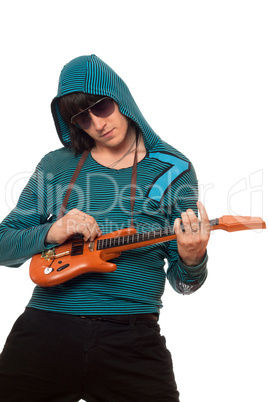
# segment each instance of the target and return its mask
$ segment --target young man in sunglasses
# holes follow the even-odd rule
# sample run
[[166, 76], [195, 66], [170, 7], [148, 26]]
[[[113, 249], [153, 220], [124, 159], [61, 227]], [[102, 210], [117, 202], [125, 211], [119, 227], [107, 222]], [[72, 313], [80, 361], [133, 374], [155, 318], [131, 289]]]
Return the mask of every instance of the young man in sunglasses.
[[[78, 234], [91, 245], [102, 235], [118, 230], [134, 226], [141, 237], [150, 231], [156, 238], [161, 230], [175, 226], [176, 239], [126, 251], [119, 255], [109, 254], [118, 268], [113, 272], [91, 272], [76, 276], [53, 286], [36, 286], [25, 311], [16, 322], [8, 338], [0, 359], [0, 399], [6, 402], [78, 401], [82, 398], [86, 401], [146, 401], [163, 402], [180, 401], [173, 372], [171, 357], [165, 345], [165, 339], [160, 333], [158, 321], [166, 277], [177, 293], [189, 294], [200, 288], [207, 276], [207, 260], [206, 249], [209, 238], [209, 221], [203, 205], [198, 202], [197, 180], [193, 167], [187, 158], [159, 138], [145, 120], [125, 84], [114, 71], [97, 57], [93, 55], [79, 57], [68, 63], [61, 72], [57, 97], [52, 100], [52, 112], [59, 137], [64, 147], [48, 154], [42, 159], [21, 195], [16, 208], [5, 218], [0, 227], [0, 264], [17, 267], [34, 255], [58, 246]], [[40, 261], [40, 271], [48, 282], [54, 271], [66, 272], [70, 266], [61, 261], [63, 257], [56, 260], [57, 268], [51, 263], [45, 270]], [[199, 209], [201, 221], [196, 218]], [[167, 260], [167, 271], [163, 270]], [[127, 239], [133, 241], [133, 235]]]

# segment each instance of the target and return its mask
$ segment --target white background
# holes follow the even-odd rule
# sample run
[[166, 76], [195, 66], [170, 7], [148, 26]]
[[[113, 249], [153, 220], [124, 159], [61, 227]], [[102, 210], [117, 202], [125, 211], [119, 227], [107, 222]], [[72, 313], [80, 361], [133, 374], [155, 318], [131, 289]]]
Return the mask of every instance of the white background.
[[[204, 202], [211, 219], [227, 214], [260, 216], [267, 220], [267, 146], [264, 142], [267, 132], [268, 55], [267, 1], [232, 0], [218, 1], [145, 0], [125, 1], [58, 0], [42, 2], [25, 0], [8, 2], [1, 9], [1, 146], [0, 219], [4, 218], [13, 206], [34, 167], [45, 153], [60, 146], [50, 112], [50, 102], [56, 94], [59, 73], [64, 64], [76, 56], [94, 53], [104, 60], [124, 79], [147, 120], [157, 133], [191, 159], [197, 171], [200, 185], [200, 199]], [[268, 337], [267, 314], [268, 294], [267, 231], [249, 231], [233, 233], [218, 231], [212, 233], [209, 249], [209, 275], [204, 287], [191, 296], [177, 295], [167, 283], [161, 320], [162, 332], [166, 335], [168, 347], [172, 352], [176, 377], [182, 402], [267, 402], [267, 341]], [[33, 287], [28, 275], [28, 262], [19, 269], [0, 268], [0, 348], [13, 323], [30, 298]]]

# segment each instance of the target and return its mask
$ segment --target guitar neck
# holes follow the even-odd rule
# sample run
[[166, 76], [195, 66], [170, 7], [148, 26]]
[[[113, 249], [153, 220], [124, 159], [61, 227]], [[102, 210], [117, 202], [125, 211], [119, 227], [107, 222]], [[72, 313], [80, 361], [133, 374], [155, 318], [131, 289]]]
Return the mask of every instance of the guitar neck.
[[[112, 249], [115, 251], [119, 250], [122, 251], [147, 246], [153, 244], [170, 241], [176, 239], [176, 235], [173, 227], [170, 226], [156, 231], [130, 234], [131, 235], [105, 237], [105, 238], [97, 240], [97, 250]], [[213, 219], [209, 221], [210, 225], [210, 230], [216, 230], [221, 229], [230, 232], [255, 229], [265, 229], [267, 224], [259, 217], [239, 216], [225, 215], [220, 218]], [[181, 225], [182, 230], [184, 231], [183, 225]]]
[[[176, 239], [176, 235], [173, 227], [169, 226], [159, 230], [155, 231], [139, 233], [124, 236], [112, 237], [107, 238], [98, 240], [97, 246], [97, 250], [100, 250], [113, 248], [113, 249], [118, 247], [122, 250], [128, 250], [145, 246], [162, 242], [165, 242]], [[211, 230], [219, 224], [219, 219], [216, 218], [209, 221], [211, 228]], [[181, 225], [182, 230], [184, 231], [183, 225]]]

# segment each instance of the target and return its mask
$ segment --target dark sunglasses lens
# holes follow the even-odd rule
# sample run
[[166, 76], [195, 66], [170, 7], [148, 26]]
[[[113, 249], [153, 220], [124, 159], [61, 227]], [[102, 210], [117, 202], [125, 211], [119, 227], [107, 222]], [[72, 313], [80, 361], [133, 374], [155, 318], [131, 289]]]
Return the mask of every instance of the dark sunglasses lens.
[[91, 119], [88, 111], [85, 111], [78, 115], [74, 120], [77, 125], [82, 129], [87, 129], [89, 128], [91, 123]]
[[99, 102], [90, 109], [93, 114], [98, 117], [107, 117], [111, 115], [114, 111], [114, 103], [112, 99], [108, 98], [106, 98]]
[[109, 116], [113, 113], [115, 108], [113, 100], [109, 98], [104, 98], [106, 99], [101, 100], [97, 103], [88, 109], [83, 112], [82, 112], [75, 117], [73, 121], [82, 129], [84, 130], [89, 128], [91, 123], [90, 111], [93, 115], [94, 115], [98, 117], [102, 117], [104, 118]]

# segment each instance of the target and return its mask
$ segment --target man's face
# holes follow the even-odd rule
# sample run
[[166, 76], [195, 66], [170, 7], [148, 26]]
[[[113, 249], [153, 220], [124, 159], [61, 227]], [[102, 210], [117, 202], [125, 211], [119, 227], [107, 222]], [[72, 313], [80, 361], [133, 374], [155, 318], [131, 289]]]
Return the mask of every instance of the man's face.
[[83, 130], [95, 141], [96, 147], [103, 146], [111, 148], [120, 146], [124, 141], [126, 137], [128, 132], [129, 124], [127, 119], [119, 110], [118, 105], [114, 102], [114, 112], [107, 117], [99, 117], [90, 112], [91, 122], [90, 127]]

